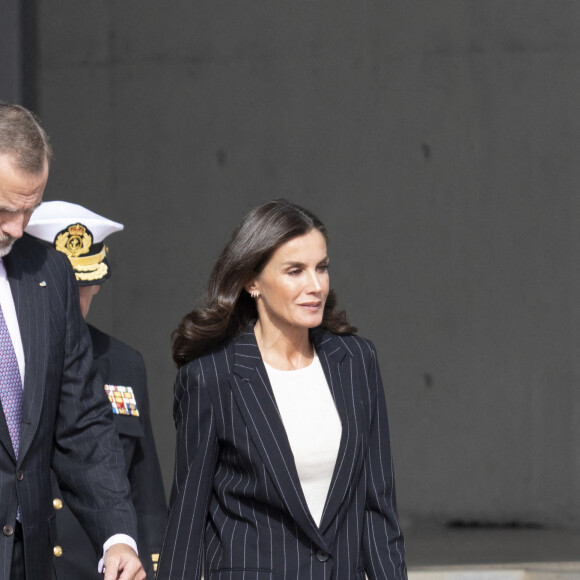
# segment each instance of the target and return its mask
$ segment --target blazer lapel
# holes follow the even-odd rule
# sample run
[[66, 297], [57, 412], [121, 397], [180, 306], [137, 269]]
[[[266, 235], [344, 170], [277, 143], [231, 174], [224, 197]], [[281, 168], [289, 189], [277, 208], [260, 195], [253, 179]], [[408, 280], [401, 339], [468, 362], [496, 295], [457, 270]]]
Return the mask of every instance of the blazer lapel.
[[[335, 466], [320, 525], [320, 532], [326, 537], [334, 520], [338, 515], [348, 493], [354, 487], [350, 484], [360, 471], [363, 455], [361, 451], [363, 428], [363, 421], [360, 390], [353, 373], [353, 354], [349, 351], [341, 337], [317, 328], [311, 333], [342, 424], [342, 432], [340, 445]], [[327, 538], [330, 544], [333, 538]]]
[[319, 546], [328, 549], [309, 511], [302, 490], [290, 445], [256, 341], [252, 324], [244, 334], [234, 340], [234, 362], [231, 386], [247, 428], [266, 468], [297, 525]]
[[[16, 246], [4, 260], [6, 267], [16, 310], [24, 352], [25, 362], [25, 375], [23, 389], [23, 410], [20, 436], [19, 463], [26, 453], [37, 427], [42, 409], [42, 402], [44, 394], [47, 358], [48, 319], [49, 315], [48, 302], [48, 289], [44, 286], [40, 286], [39, 270], [32, 267], [28, 256], [13, 256]], [[25, 269], [22, 264], [27, 264]]]

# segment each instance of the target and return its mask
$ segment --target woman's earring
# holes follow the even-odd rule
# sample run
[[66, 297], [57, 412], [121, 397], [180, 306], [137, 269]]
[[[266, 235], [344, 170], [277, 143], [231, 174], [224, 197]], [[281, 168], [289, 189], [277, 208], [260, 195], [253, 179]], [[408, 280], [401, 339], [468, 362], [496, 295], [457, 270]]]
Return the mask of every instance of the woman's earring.
[[257, 289], [253, 289], [252, 291], [251, 289], [250, 295], [253, 299], [257, 299], [259, 296], [259, 291]]

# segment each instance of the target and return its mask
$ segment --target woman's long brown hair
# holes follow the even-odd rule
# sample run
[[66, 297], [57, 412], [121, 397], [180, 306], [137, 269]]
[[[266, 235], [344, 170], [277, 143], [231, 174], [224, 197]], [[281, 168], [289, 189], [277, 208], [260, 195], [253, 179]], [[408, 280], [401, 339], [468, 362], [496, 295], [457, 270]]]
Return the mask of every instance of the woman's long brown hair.
[[[273, 200], [265, 203], [251, 210], [238, 226], [215, 264], [200, 306], [187, 314], [173, 334], [173, 358], [178, 368], [228, 339], [239, 335], [258, 315], [255, 302], [245, 290], [245, 286], [260, 273], [274, 252], [287, 241], [316, 229], [328, 240], [328, 232], [320, 220], [308, 210], [285, 200]], [[336, 310], [336, 294], [331, 290], [326, 300], [321, 327], [337, 334], [351, 334], [356, 332], [356, 328], [348, 323], [345, 312]]]

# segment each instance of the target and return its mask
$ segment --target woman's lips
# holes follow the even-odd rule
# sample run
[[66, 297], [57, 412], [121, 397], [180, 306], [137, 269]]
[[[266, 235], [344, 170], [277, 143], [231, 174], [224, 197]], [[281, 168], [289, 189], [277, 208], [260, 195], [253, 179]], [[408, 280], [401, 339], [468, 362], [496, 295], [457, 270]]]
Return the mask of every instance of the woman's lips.
[[310, 311], [314, 312], [319, 310], [321, 306], [322, 302], [312, 302], [308, 303], [303, 303], [299, 305], [301, 307], [309, 311]]

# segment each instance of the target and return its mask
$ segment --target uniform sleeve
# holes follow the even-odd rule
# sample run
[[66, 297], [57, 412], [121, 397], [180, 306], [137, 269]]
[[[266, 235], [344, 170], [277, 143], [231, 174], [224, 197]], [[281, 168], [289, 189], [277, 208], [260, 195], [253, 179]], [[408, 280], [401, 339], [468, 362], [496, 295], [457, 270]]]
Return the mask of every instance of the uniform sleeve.
[[162, 550], [158, 571], [158, 578], [165, 580], [179, 579], [196, 580], [201, 579], [203, 540], [218, 448], [215, 426], [214, 412], [203, 379], [203, 374], [199, 361], [194, 361], [180, 369], [175, 382], [175, 392], [174, 415], [177, 431], [175, 467], [174, 479], [170, 501], [170, 513], [167, 531]]
[[131, 486], [131, 495], [139, 522], [140, 533], [146, 535], [146, 545], [150, 548], [151, 554], [140, 554], [141, 559], [152, 558], [152, 564], [157, 563], [167, 522], [167, 508], [161, 472], [151, 423], [145, 364], [141, 355], [136, 353], [137, 379], [141, 387], [139, 391], [140, 420], [143, 428], [144, 436], [138, 439], [138, 444], [128, 473]]
[[52, 465], [65, 499], [100, 553], [107, 538], [119, 533], [136, 538], [136, 518], [130, 499], [129, 487], [125, 472], [123, 452], [117, 434], [110, 417], [109, 402], [95, 372], [89, 332], [80, 312], [78, 293], [70, 267], [67, 262], [66, 333], [63, 341], [64, 357]]
[[366, 573], [370, 580], [406, 580], [407, 575], [404, 557], [405, 549], [403, 536], [399, 524], [396, 503], [394, 475], [390, 444], [386, 404], [375, 348], [371, 345], [370, 359], [367, 364], [368, 370], [371, 422], [369, 443], [365, 466], [367, 486], [366, 496], [365, 527], [363, 534], [363, 549]]

